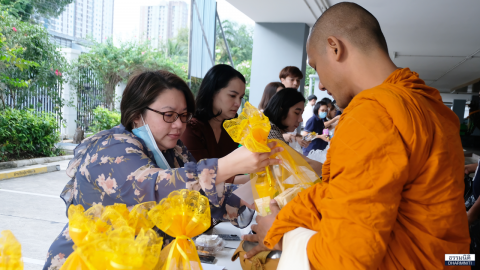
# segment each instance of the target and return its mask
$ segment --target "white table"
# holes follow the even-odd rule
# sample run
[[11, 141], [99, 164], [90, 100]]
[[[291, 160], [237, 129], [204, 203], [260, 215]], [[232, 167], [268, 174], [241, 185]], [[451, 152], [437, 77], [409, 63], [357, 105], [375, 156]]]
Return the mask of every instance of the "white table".
[[[216, 259], [215, 265], [224, 266], [228, 270], [242, 270], [239, 259], [237, 259], [233, 263], [231, 259], [235, 251], [238, 247], [241, 241], [226, 241], [226, 247], [232, 247], [230, 248], [226, 248], [215, 255]], [[222, 222], [213, 228], [212, 234], [232, 234], [236, 235], [241, 236], [241, 234], [245, 234], [250, 231], [250, 227], [251, 225], [246, 228], [241, 230], [234, 226], [228, 222]], [[252, 224], [255, 224], [254, 218]]]

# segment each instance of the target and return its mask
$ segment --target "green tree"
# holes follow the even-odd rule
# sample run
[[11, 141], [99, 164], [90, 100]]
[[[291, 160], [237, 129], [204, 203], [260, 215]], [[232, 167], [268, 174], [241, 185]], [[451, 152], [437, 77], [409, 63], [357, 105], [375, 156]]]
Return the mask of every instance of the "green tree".
[[[253, 35], [253, 29], [245, 25], [238, 25], [238, 23], [229, 21], [230, 20], [224, 20], [222, 23], [223, 28], [227, 42], [228, 43], [234, 64], [237, 64], [252, 59]], [[216, 33], [217, 37], [215, 52], [216, 54], [216, 62], [219, 63], [230, 64], [230, 63], [226, 46], [222, 36], [221, 30], [219, 25], [217, 25]]]
[[24, 88], [29, 86], [30, 81], [27, 81], [8, 77], [5, 73], [1, 72], [1, 70], [5, 70], [7, 68], [16, 67], [22, 71], [26, 68], [33, 66], [38, 66], [38, 64], [34, 62], [24, 60], [24, 59], [17, 57], [17, 55], [23, 53], [23, 48], [17, 46], [14, 48], [8, 48], [5, 44], [6, 39], [1, 32], [0, 35], [0, 100], [2, 101], [3, 109], [6, 109], [5, 98], [4, 94], [7, 89], [7, 84], [12, 85], [19, 88]]
[[23, 63], [22, 65], [0, 65], [0, 74], [4, 79], [2, 82], [4, 87], [0, 87], [0, 96], [3, 101], [6, 96], [10, 97], [14, 100], [13, 107], [18, 107], [18, 104], [22, 104], [27, 97], [36, 94], [39, 87], [46, 90], [46, 94], [52, 98], [56, 104], [55, 110], [59, 112], [62, 105], [62, 101], [57, 91], [50, 91], [64, 82], [63, 73], [67, 66], [67, 62], [61, 53], [57, 50], [57, 46], [51, 41], [46, 29], [42, 26], [21, 21], [17, 18], [5, 12], [2, 12], [0, 23], [0, 34], [3, 35], [2, 43], [5, 51], [9, 50], [14, 52], [14, 56], [10, 56], [10, 62]]
[[[113, 110], [115, 98], [115, 88], [118, 83], [122, 81], [127, 81], [128, 77], [134, 72], [141, 70], [154, 70], [163, 69], [174, 73], [186, 80], [187, 79], [186, 68], [186, 64], [177, 63], [174, 59], [165, 56], [162, 50], [152, 49], [149, 41], [141, 42], [132, 41], [128, 42], [122, 42], [118, 47], [113, 44], [113, 40], [110, 38], [103, 43], [99, 43], [93, 40], [91, 48], [88, 53], [81, 54], [77, 61], [72, 64], [72, 83], [77, 91], [82, 89], [84, 85], [80, 84], [80, 78], [85, 79], [82, 72], [88, 69], [92, 70], [97, 80], [103, 84], [103, 97], [96, 97], [103, 99], [108, 109]], [[81, 83], [85, 83], [84, 79]]]
[[178, 33], [175, 39], [181, 44], [185, 47], [188, 47], [189, 36], [189, 32], [190, 33], [188, 28], [182, 28], [178, 30]]
[[316, 73], [315, 69], [314, 69], [307, 64], [306, 68], [305, 81], [304, 93], [307, 97], [310, 93], [309, 92], [310, 76], [309, 78], [310, 75], [315, 75]]
[[165, 54], [168, 58], [172, 58], [177, 60], [180, 62], [186, 63], [188, 60], [188, 45], [187, 47], [180, 43], [178, 40], [174, 39], [169, 39], [164, 46], [164, 50]]
[[306, 74], [305, 78], [307, 79], [305, 81], [308, 85], [309, 81], [309, 76], [311, 75], [315, 75], [316, 73], [315, 68], [314, 70], [311, 66], [307, 65], [306, 66]]
[[32, 17], [33, 13], [46, 18], [58, 17], [65, 9], [65, 7], [73, 2], [73, 0], [0, 0], [0, 6], [2, 6], [4, 10], [8, 10], [9, 13], [19, 18], [23, 21], [28, 21]]
[[188, 28], [179, 29], [177, 36], [173, 38], [168, 39], [164, 44], [162, 44], [161, 48], [165, 54], [166, 57], [176, 61], [180, 63], [188, 63], [188, 40], [189, 32]]
[[246, 87], [245, 98], [244, 96], [245, 101], [249, 101], [249, 92], [251, 77], [251, 69], [252, 61], [250, 60], [246, 60], [236, 65], [236, 70], [243, 74], [246, 80]]

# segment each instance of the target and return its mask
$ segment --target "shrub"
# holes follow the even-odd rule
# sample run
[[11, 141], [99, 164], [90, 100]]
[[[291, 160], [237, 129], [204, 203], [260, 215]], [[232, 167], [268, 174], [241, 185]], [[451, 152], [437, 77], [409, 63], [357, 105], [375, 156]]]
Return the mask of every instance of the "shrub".
[[93, 122], [91, 127], [90, 125], [90, 131], [96, 133], [103, 130], [107, 130], [112, 128], [115, 126], [119, 125], [121, 121], [121, 115], [119, 112], [115, 111], [111, 111], [101, 106], [99, 106], [93, 110], [94, 117]]
[[38, 112], [31, 110], [6, 109], [1, 111], [0, 116], [0, 161], [49, 156], [55, 156], [60, 154], [60, 150], [55, 148], [55, 143], [59, 142], [60, 138], [58, 121], [52, 113]]
[[[63, 101], [59, 92], [55, 90], [60, 85], [65, 84], [65, 72], [69, 70], [67, 61], [51, 37], [47, 30], [43, 25], [20, 21], [20, 19], [5, 12], [0, 12], [0, 33], [2, 33], [2, 42], [3, 47], [0, 51], [2, 55], [5, 50], [10, 51], [15, 56], [5, 57], [0, 54], [0, 97], [3, 102], [8, 98], [13, 101], [9, 106], [18, 109], [23, 108], [24, 102], [31, 99], [35, 100], [46, 95], [55, 102], [53, 108], [60, 116]], [[11, 65], [14, 63], [22, 63], [22, 65]], [[9, 59], [9, 64], [3, 61]], [[39, 101], [37, 107], [42, 105]], [[19, 57], [23, 61], [18, 61]], [[39, 89], [43, 90], [40, 94]]]

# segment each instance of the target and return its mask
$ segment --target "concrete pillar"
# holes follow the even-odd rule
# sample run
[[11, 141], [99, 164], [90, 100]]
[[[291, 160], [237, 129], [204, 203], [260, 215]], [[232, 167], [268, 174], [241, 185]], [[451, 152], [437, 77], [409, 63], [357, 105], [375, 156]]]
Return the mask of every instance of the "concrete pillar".
[[126, 86], [127, 85], [123, 82], [120, 82], [115, 88], [115, 110], [120, 111], [120, 103], [122, 98], [123, 92]]
[[[66, 123], [65, 127], [61, 126], [61, 134], [62, 138], [73, 138], [77, 126], [76, 122], [77, 116], [77, 97], [76, 92], [70, 82], [68, 82], [63, 85], [62, 94], [62, 98], [66, 102], [62, 109], [62, 115]], [[62, 48], [61, 51], [64, 55], [69, 64], [78, 59], [81, 52], [77, 50], [69, 48]]]
[[[309, 32], [309, 26], [304, 23], [255, 23], [252, 59], [251, 82], [249, 101], [252, 105], [258, 106], [262, 96], [265, 87], [269, 82], [280, 81], [279, 74], [282, 69], [287, 66], [297, 66], [305, 75], [307, 54], [306, 53], [306, 42]], [[303, 93], [304, 89], [305, 79], [309, 79], [304, 77], [301, 82], [299, 90]]]

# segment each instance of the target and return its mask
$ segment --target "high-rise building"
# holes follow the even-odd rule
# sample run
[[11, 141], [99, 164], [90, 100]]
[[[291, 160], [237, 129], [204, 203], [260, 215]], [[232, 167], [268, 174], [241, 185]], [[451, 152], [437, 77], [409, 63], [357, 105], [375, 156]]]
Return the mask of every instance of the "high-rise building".
[[166, 41], [167, 39], [175, 37], [180, 29], [187, 28], [188, 18], [188, 7], [186, 2], [182, 1], [161, 1], [160, 3], [154, 6], [142, 6], [140, 12], [140, 19], [139, 36], [141, 40], [150, 40], [153, 47], [158, 48], [160, 44]]
[[168, 33], [168, 37], [171, 38], [177, 36], [179, 30], [187, 27], [188, 19], [188, 7], [186, 2], [180, 1], [170, 1], [169, 4], [169, 16]]
[[63, 45], [63, 41], [67, 39], [70, 43], [76, 39], [84, 39], [88, 37], [92, 37], [98, 42], [102, 42], [113, 34], [113, 22], [114, 0], [76, 0], [67, 6], [62, 14], [57, 18], [45, 20], [45, 25], [56, 41]]
[[47, 26], [48, 29], [53, 31], [67, 35], [73, 36], [74, 34], [74, 25], [75, 7], [74, 3], [67, 5], [65, 9], [65, 10], [58, 18], [52, 19], [49, 20], [49, 24]]

